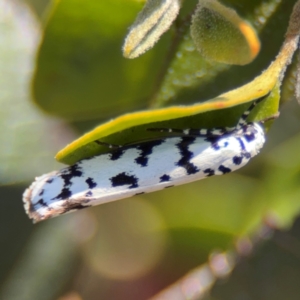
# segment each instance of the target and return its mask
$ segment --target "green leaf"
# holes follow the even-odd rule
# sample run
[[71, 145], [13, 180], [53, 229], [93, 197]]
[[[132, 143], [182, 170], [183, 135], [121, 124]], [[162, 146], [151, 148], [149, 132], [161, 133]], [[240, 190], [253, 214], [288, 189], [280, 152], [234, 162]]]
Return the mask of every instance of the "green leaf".
[[61, 0], [55, 5], [46, 26], [42, 43], [38, 54], [36, 71], [33, 83], [33, 91], [36, 103], [49, 113], [72, 119], [83, 119], [120, 114], [138, 107], [145, 107], [145, 100], [151, 95], [154, 83], [162, 62], [163, 55], [166, 51], [165, 43], [160, 43], [153, 50], [137, 60], [128, 60], [122, 57], [121, 46], [128, 26], [134, 18], [141, 6], [136, 0], [115, 0], [105, 1], [93, 0], [89, 1], [81, 0]]

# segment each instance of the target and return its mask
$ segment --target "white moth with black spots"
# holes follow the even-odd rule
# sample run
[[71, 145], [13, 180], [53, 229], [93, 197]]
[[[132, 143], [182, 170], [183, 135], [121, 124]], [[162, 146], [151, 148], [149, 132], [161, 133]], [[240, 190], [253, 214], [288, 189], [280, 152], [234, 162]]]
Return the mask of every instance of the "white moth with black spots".
[[24, 193], [23, 198], [26, 212], [33, 221], [37, 222], [76, 210], [137, 195], [156, 191], [173, 186], [187, 183], [215, 175], [222, 175], [238, 169], [245, 165], [251, 158], [258, 154], [265, 141], [264, 131], [260, 123], [245, 122], [251, 111], [262, 98], [252, 103], [248, 110], [244, 112], [236, 126], [232, 128], [197, 129], [150, 129], [156, 131], [173, 132], [180, 136], [163, 138], [117, 148], [108, 153], [81, 160], [72, 166], [38, 177]]

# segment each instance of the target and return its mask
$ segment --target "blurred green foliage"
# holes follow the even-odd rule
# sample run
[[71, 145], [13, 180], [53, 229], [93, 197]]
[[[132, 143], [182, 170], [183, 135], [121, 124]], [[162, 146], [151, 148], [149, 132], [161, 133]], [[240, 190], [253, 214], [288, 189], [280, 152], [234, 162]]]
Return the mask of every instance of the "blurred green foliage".
[[[54, 120], [44, 116], [31, 103], [31, 95], [30, 91], [31, 77], [33, 73], [36, 48], [39, 41], [40, 31], [37, 23], [28, 10], [24, 10], [16, 4], [6, 4], [2, 3], [0, 30], [1, 34], [0, 55], [0, 104], [1, 108], [0, 113], [1, 144], [0, 151], [0, 184], [7, 184], [15, 182], [19, 182], [33, 178], [39, 173], [44, 172], [59, 165], [51, 158], [55, 155], [53, 152], [57, 150], [74, 136], [70, 131], [69, 138], [59, 137], [53, 132], [50, 136], [48, 133], [51, 128], [55, 131], [63, 128], [62, 122], [54, 122]], [[66, 127], [65, 132], [67, 137], [68, 130]]]
[[[42, 15], [43, 25], [30, 26], [32, 17], [21, 2], [0, 0], [2, 21], [0, 25], [1, 34], [0, 61], [2, 66], [0, 75], [1, 131], [1, 168], [1, 182], [30, 181], [32, 177], [52, 170], [53, 153], [75, 136], [71, 126], [80, 134], [87, 128], [121, 113], [148, 107], [160, 107], [169, 104], [187, 104], [205, 100], [251, 80], [267, 67], [279, 51], [293, 5], [297, 1], [263, 0], [223, 1], [249, 20], [258, 31], [262, 42], [262, 51], [254, 62], [244, 67], [231, 67], [206, 61], [192, 46], [186, 19], [197, 1], [185, 1], [180, 17], [172, 28], [153, 49], [140, 58], [128, 61], [121, 57], [121, 46], [128, 27], [141, 7], [142, 2], [119, 0], [104, 1], [60, 0], [50, 6], [39, 6], [38, 1], [30, 1], [36, 12]], [[213, 250], [231, 250], [238, 239], [253, 234], [265, 219], [271, 220], [274, 226], [288, 229], [299, 212], [300, 198], [300, 161], [298, 157], [300, 142], [299, 120], [300, 110], [296, 103], [291, 102], [282, 107], [282, 114], [270, 131], [267, 144], [262, 153], [240, 172], [213, 178], [156, 193], [104, 205], [58, 218], [32, 227], [22, 212], [21, 192], [24, 186], [16, 185], [1, 187], [1, 246], [1, 299], [73, 299], [147, 299], [177, 280], [190, 270], [204, 263]], [[229, 280], [218, 282], [210, 299], [246, 299], [253, 300], [299, 299], [300, 285], [295, 281], [300, 271], [298, 252], [299, 248], [300, 230], [296, 224], [291, 232], [276, 231], [274, 238], [253, 252], [252, 257], [240, 259], [240, 263]], [[30, 100], [30, 82], [35, 68], [32, 84], [33, 101], [49, 113], [61, 116], [63, 120], [44, 115], [35, 108]], [[34, 59], [39, 40], [37, 36], [30, 47], [24, 47], [28, 37], [42, 31], [42, 42]], [[286, 78], [282, 101], [294, 100], [288, 91], [292, 81]], [[292, 242], [283, 240], [292, 235]], [[12, 25], [21, 20], [22, 26]], [[278, 241], [278, 233], [283, 242]]]
[[115, 0], [105, 1], [98, 1], [66, 0], [58, 3], [48, 20], [38, 57], [36, 73], [34, 78], [33, 89], [35, 100], [42, 108], [51, 113], [76, 120], [93, 118], [101, 116], [105, 118], [129, 111], [135, 108], [144, 108], [147, 100], [153, 91], [153, 86], [167, 49], [167, 44], [161, 44], [150, 53], [136, 60], [128, 60], [122, 57], [121, 52], [122, 43], [128, 27], [141, 7], [141, 3], [132, 0], [128, 1]]

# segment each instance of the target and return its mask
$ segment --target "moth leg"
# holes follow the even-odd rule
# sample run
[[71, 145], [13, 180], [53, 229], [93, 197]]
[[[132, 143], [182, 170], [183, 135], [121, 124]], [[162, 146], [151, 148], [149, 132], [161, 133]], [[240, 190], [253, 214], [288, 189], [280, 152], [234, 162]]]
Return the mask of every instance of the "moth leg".
[[252, 110], [261, 102], [269, 96], [270, 92], [268, 94], [260, 98], [256, 99], [242, 115], [239, 120], [236, 126], [236, 129], [239, 129], [246, 125], [248, 123], [247, 120], [248, 117]]

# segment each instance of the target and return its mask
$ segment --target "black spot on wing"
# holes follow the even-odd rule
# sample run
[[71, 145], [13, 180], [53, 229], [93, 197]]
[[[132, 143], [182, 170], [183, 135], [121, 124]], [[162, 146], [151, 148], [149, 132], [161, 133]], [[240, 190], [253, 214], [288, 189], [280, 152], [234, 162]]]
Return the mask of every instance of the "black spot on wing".
[[156, 140], [152, 141], [144, 142], [137, 146], [136, 148], [141, 151], [139, 155], [135, 160], [135, 162], [143, 167], [147, 166], [149, 157], [149, 155], [151, 155], [153, 151], [153, 148], [162, 144], [165, 141], [162, 139], [160, 140]]
[[44, 192], [44, 189], [42, 189], [39, 194], [39, 196], [42, 196]]
[[90, 177], [86, 179], [86, 183], [87, 183], [89, 188], [92, 189], [96, 187], [97, 185], [95, 181], [91, 178]]
[[243, 155], [246, 159], [250, 159], [251, 158], [251, 154], [248, 152], [244, 152]]
[[82, 172], [81, 169], [78, 164], [76, 164], [74, 165], [69, 167], [62, 170], [60, 177], [63, 179], [64, 183], [64, 187], [70, 186], [71, 184], [71, 179], [75, 177], [80, 177], [82, 176]]
[[255, 134], [253, 132], [249, 132], [244, 135], [245, 139], [247, 142], [251, 142], [255, 140]]
[[240, 165], [242, 163], [243, 157], [244, 156], [234, 156], [233, 159], [232, 158], [234, 164], [236, 165]]
[[43, 207], [48, 207], [47, 203], [41, 198], [42, 199], [39, 199], [35, 205], [37, 205], [37, 204]]
[[178, 143], [176, 145], [180, 152], [181, 156], [180, 160], [175, 164], [184, 168], [185, 168], [188, 175], [194, 174], [200, 171], [199, 170], [190, 160], [193, 158], [193, 154], [189, 149], [189, 145], [193, 144], [195, 142], [196, 138], [187, 136], [188, 137], [182, 137], [181, 141]]
[[148, 162], [148, 158], [146, 157], [139, 156], [139, 157], [135, 159], [135, 162], [140, 165], [144, 167], [147, 166]]
[[215, 150], [219, 150], [220, 148], [219, 144], [218, 143], [219, 139], [220, 141], [221, 136], [208, 136], [205, 138], [205, 142], [206, 141], [211, 143], [211, 147]]
[[122, 157], [125, 152], [125, 149], [120, 148], [118, 149], [117, 149], [111, 153], [109, 155], [110, 160], [114, 161], [117, 160]]
[[204, 171], [205, 175], [206, 173], [208, 178], [209, 177], [215, 175], [215, 171], [213, 169], [207, 168], [209, 169], [205, 169]]
[[79, 210], [84, 209], [90, 207], [90, 205], [84, 205], [76, 203], [74, 204], [68, 204], [68, 207], [65, 208], [64, 213], [68, 212], [72, 210]]
[[70, 188], [64, 187], [59, 195], [58, 195], [51, 200], [58, 199], [62, 199], [60, 200], [69, 199], [67, 198], [71, 197], [72, 193], [69, 189]]
[[86, 197], [90, 197], [94, 195], [93, 194], [92, 191], [88, 191], [85, 195]]
[[245, 142], [244, 144], [243, 138], [238, 137], [235, 139], [237, 139], [240, 145], [241, 149], [242, 156], [247, 159], [250, 159], [251, 158], [251, 154], [250, 153], [246, 151]]
[[80, 167], [79, 164], [74, 164], [73, 166], [69, 167], [69, 171], [70, 175], [72, 175], [74, 177], [80, 177], [82, 176], [82, 172]]
[[112, 182], [112, 187], [114, 187], [126, 185], [130, 185], [129, 188], [137, 188], [138, 186], [138, 178], [134, 177], [136, 176], [126, 174], [125, 172], [124, 172], [110, 178], [111, 184]]
[[214, 143], [212, 143], [211, 146], [213, 149], [217, 151], [218, 150], [220, 150], [220, 147], [218, 143], [216, 142]]
[[237, 137], [237, 139], [240, 144], [242, 151], [245, 151], [246, 147], [245, 149], [245, 145], [243, 141], [240, 137]]
[[52, 178], [48, 179], [47, 179], [46, 183], [51, 184], [52, 183], [54, 179]]
[[166, 174], [162, 175], [160, 178], [160, 182], [166, 182], [170, 181], [170, 176]]
[[220, 171], [224, 174], [230, 173], [231, 171], [231, 169], [226, 167], [222, 165], [220, 165], [218, 169]]

